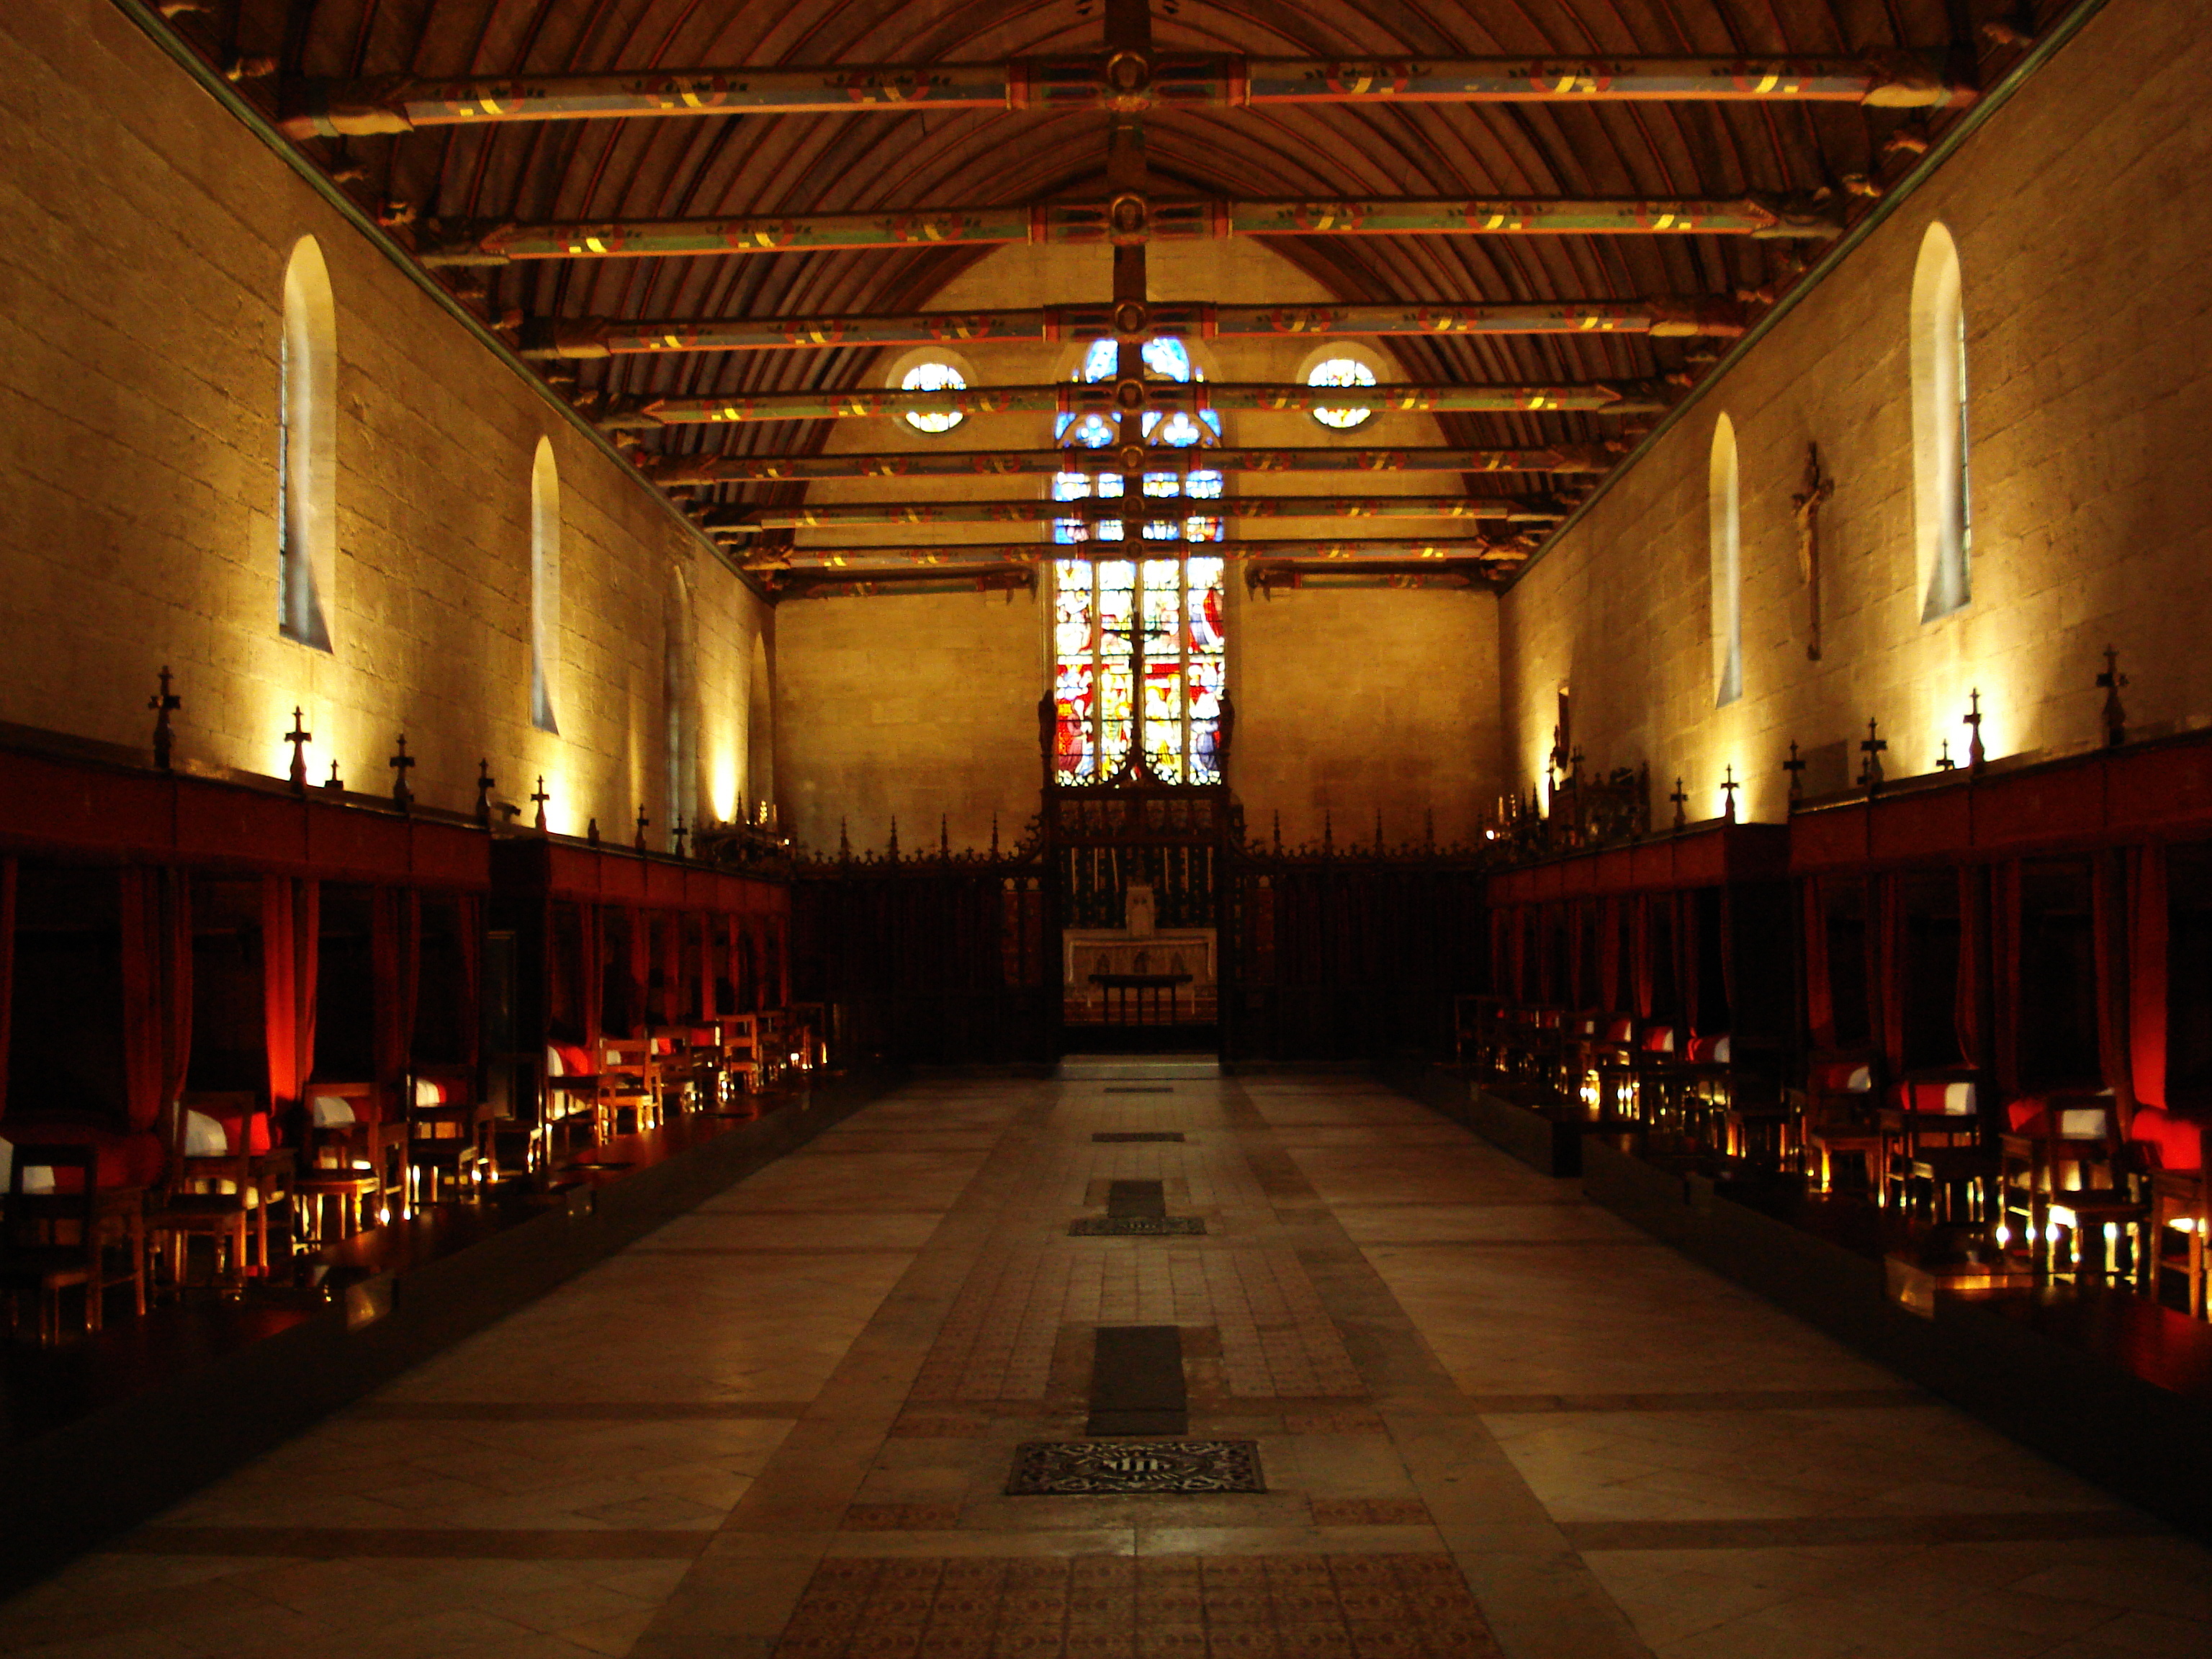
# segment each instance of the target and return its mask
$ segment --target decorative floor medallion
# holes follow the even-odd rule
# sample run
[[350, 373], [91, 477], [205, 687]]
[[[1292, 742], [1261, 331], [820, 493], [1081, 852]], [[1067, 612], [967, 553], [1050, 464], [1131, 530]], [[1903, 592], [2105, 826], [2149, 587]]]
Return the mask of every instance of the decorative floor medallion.
[[1006, 1495], [1196, 1495], [1222, 1492], [1261, 1492], [1266, 1491], [1255, 1441], [1026, 1442], [1018, 1447]]
[[1203, 1218], [1110, 1217], [1088, 1218], [1073, 1222], [1069, 1228], [1069, 1237], [1129, 1237], [1204, 1236], [1207, 1231]]
[[1097, 1132], [1091, 1137], [1093, 1143], [1111, 1144], [1146, 1143], [1184, 1143], [1185, 1137], [1182, 1132]]

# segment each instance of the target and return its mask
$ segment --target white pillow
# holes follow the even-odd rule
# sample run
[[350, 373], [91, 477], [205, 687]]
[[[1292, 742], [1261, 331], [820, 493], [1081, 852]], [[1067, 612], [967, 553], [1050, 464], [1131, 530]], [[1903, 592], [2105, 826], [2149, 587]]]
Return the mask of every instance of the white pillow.
[[2057, 1133], [2061, 1139], [2101, 1139], [2106, 1134], [2107, 1115], [2104, 1108], [2065, 1108], [2058, 1112]]
[[[27, 1194], [48, 1194], [54, 1190], [52, 1170], [43, 1167], [33, 1166], [27, 1170], [23, 1190]], [[12, 1175], [13, 1144], [4, 1139], [0, 1139], [0, 1194], [7, 1191]]]
[[1872, 1082], [1870, 1066], [1860, 1065], [1850, 1073], [1843, 1085], [1844, 1091], [1864, 1092], [1871, 1091]]
[[568, 1076], [565, 1062], [557, 1048], [550, 1044], [545, 1047], [545, 1065], [547, 1076], [556, 1078]]
[[432, 1079], [419, 1077], [415, 1083], [413, 1102], [416, 1107], [436, 1106], [446, 1103], [441, 1085]]
[[214, 1117], [188, 1109], [185, 1113], [184, 1156], [187, 1158], [219, 1158], [229, 1155], [228, 1141], [222, 1127]]
[[319, 1129], [336, 1128], [351, 1126], [359, 1121], [348, 1097], [326, 1094], [313, 1096], [309, 1103], [311, 1124]]
[[1712, 1060], [1714, 1063], [1729, 1063], [1731, 1059], [1731, 1040], [1729, 1036], [1724, 1034], [1716, 1039], [1712, 1049]]
[[1971, 1082], [1954, 1082], [1946, 1085], [1942, 1109], [1943, 1115], [1973, 1115], [1977, 1109], [1976, 1085]]

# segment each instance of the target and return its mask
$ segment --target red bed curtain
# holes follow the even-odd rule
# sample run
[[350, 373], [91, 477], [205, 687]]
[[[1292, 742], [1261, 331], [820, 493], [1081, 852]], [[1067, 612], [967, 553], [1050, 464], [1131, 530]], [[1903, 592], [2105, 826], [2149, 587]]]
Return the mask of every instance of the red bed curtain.
[[605, 924], [601, 908], [595, 904], [578, 904], [580, 957], [575, 967], [580, 981], [578, 1000], [584, 1044], [596, 1068], [599, 1046], [604, 1034]]
[[1639, 894], [1629, 901], [1631, 910], [1630, 969], [1635, 1013], [1639, 1019], [1648, 1020], [1653, 1016], [1655, 979], [1651, 950], [1650, 896]]
[[2018, 1014], [2021, 982], [2021, 869], [2016, 860], [1996, 866], [1991, 870], [1989, 914], [1990, 975], [1990, 1000], [1993, 1014], [1990, 1042], [1994, 1072], [2001, 1097], [2010, 1100], [2020, 1092]]
[[142, 1132], [166, 1123], [173, 1146], [177, 1138], [173, 1107], [184, 1089], [191, 1048], [192, 998], [192, 941], [189, 880], [181, 872], [133, 867], [119, 872], [126, 1112], [130, 1129]]
[[264, 877], [261, 884], [264, 1039], [270, 1109], [282, 1115], [297, 1105], [313, 1066], [319, 945], [319, 883], [281, 877]]
[[484, 900], [477, 895], [462, 895], [455, 902], [455, 924], [462, 972], [465, 1004], [462, 1012], [461, 1048], [465, 1064], [474, 1068], [482, 1058], [482, 970]]
[[1674, 937], [1678, 993], [1685, 1024], [1679, 1048], [1686, 1050], [1688, 1037], [1702, 1034], [1700, 1000], [1700, 951], [1702, 944], [1698, 929], [1697, 893], [1692, 890], [1671, 896], [1675, 915]]
[[1905, 1031], [1906, 978], [1909, 969], [1904, 881], [1896, 876], [1883, 876], [1869, 879], [1868, 898], [1870, 910], [1869, 936], [1872, 1013], [1879, 1022], [1877, 1040], [1891, 1078], [1901, 1077], [1905, 1068]]
[[1598, 994], [1601, 1007], [1608, 1012], [1620, 1011], [1626, 1000], [1620, 984], [1620, 945], [1621, 914], [1620, 899], [1609, 897], [1601, 902], [1598, 944]]
[[720, 1012], [718, 979], [723, 916], [718, 913], [709, 913], [701, 917], [698, 954], [699, 975], [698, 1014], [702, 1024], [716, 1019]]
[[15, 913], [18, 860], [12, 857], [0, 858], [0, 1119], [6, 1115], [8, 1075], [11, 1054], [13, 971], [15, 936]]
[[2128, 1043], [2135, 1100], [2138, 1104], [2163, 1108], [2166, 1103], [2169, 920], [2166, 849], [2160, 844], [2130, 848], [2127, 854]]
[[1980, 1070], [1990, 1065], [1984, 1015], [1985, 954], [1989, 948], [1989, 916], [1984, 872], [1976, 866], [1962, 866], [1958, 874], [1958, 908], [1960, 926], [1959, 967], [1954, 1019], [1961, 1056], [1968, 1066]]
[[2128, 910], [2121, 882], [2125, 866], [2123, 854], [2115, 852], [2096, 854], [2092, 862], [2092, 926], [2099, 1073], [2126, 1110], [2133, 1103], [2126, 988], [2123, 976], [2126, 959], [2123, 933]]
[[397, 1116], [404, 1115], [405, 1104], [400, 1096], [411, 1056], [411, 1040], [416, 1017], [420, 976], [421, 896], [412, 889], [379, 888], [374, 894], [372, 913], [372, 971], [374, 985], [373, 1060], [378, 1091], [374, 1105], [380, 1122], [387, 1108]]
[[626, 967], [629, 981], [627, 1037], [634, 1039], [646, 1036], [651, 1021], [649, 1005], [651, 968], [650, 913], [633, 908], [624, 911], [628, 927]]
[[1802, 935], [1803, 957], [1807, 1028], [1815, 1048], [1832, 1049], [1836, 1045], [1834, 1009], [1829, 968], [1828, 938], [1823, 894], [1818, 878], [1807, 878], [1802, 887]]

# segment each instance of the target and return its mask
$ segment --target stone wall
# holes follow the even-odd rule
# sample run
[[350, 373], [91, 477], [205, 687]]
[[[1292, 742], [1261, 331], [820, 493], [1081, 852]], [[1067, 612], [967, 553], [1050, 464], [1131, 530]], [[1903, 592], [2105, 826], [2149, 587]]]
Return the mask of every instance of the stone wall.
[[[1929, 770], [1946, 741], [1963, 757], [1969, 690], [1981, 690], [1990, 755], [2076, 747], [2097, 739], [2102, 647], [2120, 647], [2131, 718], [2142, 730], [2212, 720], [2212, 659], [2201, 647], [2212, 612], [2212, 480], [2203, 434], [2212, 428], [2211, 131], [2200, 114], [2212, 47], [2199, 0], [2114, 0], [1686, 413], [1503, 598], [1501, 634], [1510, 767], [1523, 787], [1540, 777], [1562, 683], [1572, 685], [1576, 738], [1593, 769], [1650, 760], [1656, 805], [1677, 773], [1686, 780], [1692, 817], [1718, 812], [1723, 767], [1747, 781], [1749, 814], [1778, 818], [1787, 802], [1782, 763], [1793, 739], [1814, 758], [1808, 783], [1841, 787], [1856, 772], [1868, 719], [1879, 720], [1891, 776]], [[1972, 602], [1924, 624], [1916, 567], [1909, 315], [1916, 263], [1929, 225], [1940, 220], [1956, 239], [1963, 276], [1972, 466]], [[1744, 695], [1716, 708], [1709, 613], [1706, 467], [1721, 414], [1732, 419], [1741, 453]], [[1814, 441], [1837, 487], [1822, 515], [1822, 655], [1808, 660], [1809, 609], [1792, 505]]]
[[[0, 252], [0, 426], [11, 440], [0, 453], [1, 720], [115, 743], [143, 744], [146, 696], [165, 662], [178, 674], [181, 761], [282, 774], [291, 708], [305, 708], [316, 776], [334, 759], [356, 788], [388, 787], [386, 759], [403, 730], [421, 762], [412, 782], [427, 804], [466, 808], [481, 756], [514, 799], [544, 774], [555, 828], [626, 827], [641, 801], [662, 830], [668, 824], [664, 630], [679, 573], [696, 640], [697, 801], [726, 817], [747, 789], [748, 678], [767, 611], [641, 483], [471, 334], [105, 0], [43, 0], [0, 9], [0, 204], [11, 231]], [[337, 559], [328, 653], [279, 636], [276, 502], [278, 353], [284, 270], [299, 238], [313, 235], [327, 261], [337, 311]], [[539, 436], [550, 435], [562, 480], [563, 592], [557, 737], [532, 727], [529, 703], [530, 477]]]

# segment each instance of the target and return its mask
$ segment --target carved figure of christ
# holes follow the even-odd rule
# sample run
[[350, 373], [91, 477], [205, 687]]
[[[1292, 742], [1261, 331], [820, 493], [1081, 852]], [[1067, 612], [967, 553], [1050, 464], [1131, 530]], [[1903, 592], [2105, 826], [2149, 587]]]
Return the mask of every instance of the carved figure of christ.
[[1820, 510], [1833, 494], [1835, 482], [1822, 470], [1817, 442], [1808, 442], [1803, 489], [1791, 496], [1799, 532], [1799, 558], [1801, 578], [1808, 591], [1809, 627], [1807, 648], [1809, 660], [1819, 661], [1821, 656], [1821, 627], [1820, 538]]

